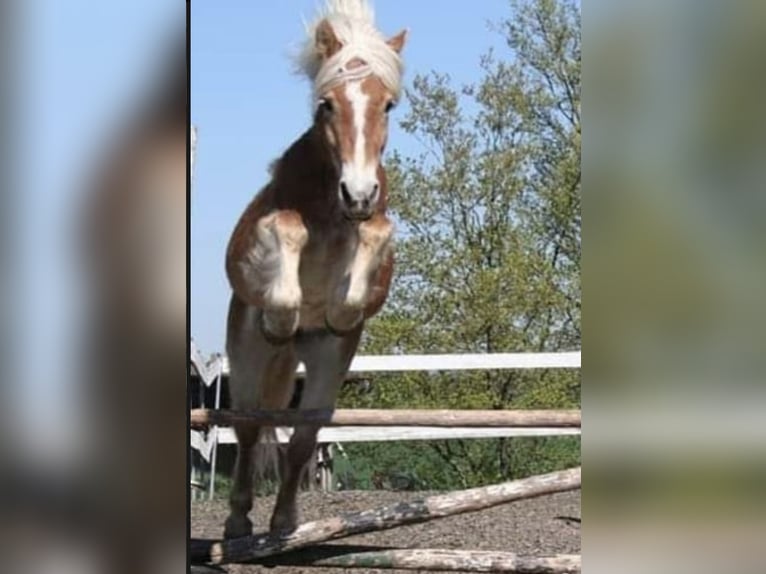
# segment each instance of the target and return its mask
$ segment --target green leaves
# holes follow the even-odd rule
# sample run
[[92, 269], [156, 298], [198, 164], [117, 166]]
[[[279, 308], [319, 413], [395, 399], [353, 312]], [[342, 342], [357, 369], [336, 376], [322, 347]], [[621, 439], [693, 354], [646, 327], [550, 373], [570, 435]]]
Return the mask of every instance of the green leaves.
[[[380, 315], [369, 322], [362, 348], [365, 353], [506, 352], [571, 350], [580, 348], [581, 173], [580, 168], [580, 13], [573, 0], [532, 0], [515, 2], [507, 18], [493, 27], [505, 37], [507, 53], [488, 52], [477, 64], [481, 77], [473, 86], [454, 86], [448, 76], [437, 71], [415, 77], [406, 94], [409, 110], [400, 125], [422, 143], [422, 152], [410, 158], [394, 152], [387, 161], [391, 207], [397, 223], [397, 266], [390, 298]], [[579, 371], [535, 371], [429, 375], [418, 373], [378, 376], [365, 395], [346, 388], [340, 404], [350, 407], [469, 408], [569, 408], [579, 405]], [[432, 444], [427, 458], [422, 455], [424, 445], [398, 445], [396, 457], [386, 459], [390, 444], [360, 446], [354, 451], [418, 468], [418, 477], [435, 488], [434, 475], [447, 476], [451, 487], [527, 474], [532, 468], [553, 468], [578, 458], [579, 438], [540, 440], [444, 441]]]

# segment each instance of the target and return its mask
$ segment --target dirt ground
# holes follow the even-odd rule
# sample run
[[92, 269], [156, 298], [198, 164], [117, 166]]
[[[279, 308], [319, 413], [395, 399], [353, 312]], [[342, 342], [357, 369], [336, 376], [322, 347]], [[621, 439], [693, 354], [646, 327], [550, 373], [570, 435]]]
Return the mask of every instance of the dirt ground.
[[[580, 490], [510, 503], [486, 510], [431, 521], [426, 523], [345, 538], [335, 543], [414, 548], [437, 548], [509, 551], [527, 555], [580, 554], [580, 524], [562, 517], [580, 518]], [[325, 518], [346, 511], [357, 511], [401, 501], [415, 500], [437, 493], [421, 492], [349, 491], [327, 493], [318, 491], [302, 493], [299, 500], [303, 521]], [[191, 514], [191, 537], [196, 538], [219, 538], [222, 533], [222, 526], [227, 514], [227, 503], [223, 499], [210, 502], [193, 502]], [[343, 569], [284, 567], [267, 568], [254, 565], [232, 565], [226, 567], [228, 572], [239, 574], [250, 574], [266, 570], [274, 574], [318, 573], [327, 574], [347, 572]], [[256, 523], [256, 531], [265, 531], [274, 501], [273, 496], [256, 499], [251, 519]], [[366, 570], [366, 572], [405, 572], [389, 570]]]

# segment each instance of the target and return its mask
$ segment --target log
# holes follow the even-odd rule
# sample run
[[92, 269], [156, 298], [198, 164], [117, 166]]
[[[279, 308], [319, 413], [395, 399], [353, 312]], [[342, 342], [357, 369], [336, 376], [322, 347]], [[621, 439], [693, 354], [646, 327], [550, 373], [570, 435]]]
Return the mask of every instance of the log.
[[333, 517], [305, 523], [289, 534], [268, 533], [221, 541], [193, 541], [192, 551], [199, 560], [201, 548], [204, 553], [203, 561], [218, 564], [248, 561], [290, 551], [310, 545], [373, 531], [385, 530], [400, 526], [419, 523], [439, 518], [483, 509], [518, 500], [531, 498], [551, 493], [575, 490], [581, 487], [581, 467], [539, 475], [495, 485], [475, 488], [438, 495], [411, 502], [404, 502], [355, 513], [346, 513]]
[[269, 567], [282, 566], [300, 566], [350, 568], [477, 572], [523, 574], [581, 574], [581, 557], [577, 555], [560, 555], [545, 557], [524, 556], [509, 552], [441, 549], [380, 549], [348, 552], [345, 547], [328, 545], [320, 548], [311, 547], [297, 552], [274, 556], [259, 560], [258, 564]]
[[212, 425], [223, 426], [230, 426], [243, 423], [262, 426], [289, 426], [307, 425], [330, 426], [415, 426], [450, 427], [581, 427], [581, 410], [435, 410], [346, 409], [268, 410], [240, 411], [226, 410], [192, 409], [190, 419], [192, 428], [198, 429]]

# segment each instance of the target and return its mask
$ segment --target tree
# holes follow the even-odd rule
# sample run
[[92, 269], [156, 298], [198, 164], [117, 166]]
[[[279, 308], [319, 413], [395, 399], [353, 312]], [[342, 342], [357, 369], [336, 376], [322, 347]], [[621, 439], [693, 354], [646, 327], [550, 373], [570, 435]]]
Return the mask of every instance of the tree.
[[[391, 191], [391, 207], [397, 222], [397, 271], [390, 299], [380, 316], [370, 323], [363, 344], [366, 353], [555, 351], [581, 348], [580, 281], [581, 223], [580, 8], [570, 0], [530, 0], [513, 3], [510, 17], [491, 26], [504, 37], [509, 52], [505, 58], [490, 51], [480, 59], [481, 81], [456, 90], [447, 75], [433, 72], [415, 77], [405, 97], [410, 108], [400, 125], [422, 143], [423, 152], [414, 158], [394, 152], [387, 163]], [[579, 372], [535, 371], [432, 377], [411, 375], [380, 377], [367, 395], [346, 391], [341, 401], [350, 406], [477, 408], [533, 408], [573, 407], [579, 404]], [[579, 457], [578, 442], [566, 439], [432, 442], [429, 446], [460, 485], [523, 474], [549, 452], [550, 464]]]

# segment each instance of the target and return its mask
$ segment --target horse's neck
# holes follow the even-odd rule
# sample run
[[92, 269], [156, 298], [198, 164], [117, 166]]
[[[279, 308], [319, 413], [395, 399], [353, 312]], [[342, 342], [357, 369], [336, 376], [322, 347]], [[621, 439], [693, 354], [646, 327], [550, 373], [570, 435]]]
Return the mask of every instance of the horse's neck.
[[331, 219], [339, 215], [337, 194], [339, 175], [332, 161], [329, 150], [325, 148], [313, 126], [297, 139], [280, 159], [277, 165], [272, 183], [276, 207], [280, 209], [293, 209], [299, 211], [305, 219], [320, 221]]

